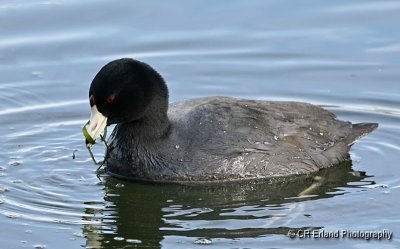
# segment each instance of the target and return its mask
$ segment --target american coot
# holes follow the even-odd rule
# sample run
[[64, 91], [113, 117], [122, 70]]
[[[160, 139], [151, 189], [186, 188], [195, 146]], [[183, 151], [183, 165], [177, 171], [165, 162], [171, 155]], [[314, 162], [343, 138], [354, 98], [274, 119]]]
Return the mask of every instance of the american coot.
[[105, 65], [97, 74], [93, 80], [89, 92], [92, 115], [86, 129], [93, 139], [98, 138], [106, 125], [117, 124], [109, 140], [105, 161], [107, 172], [114, 176], [131, 179], [167, 182], [231, 181], [241, 179], [254, 179], [278, 177], [312, 173], [339, 163], [348, 158], [349, 147], [359, 138], [375, 129], [378, 125], [374, 123], [353, 124], [337, 120], [334, 114], [314, 105], [297, 102], [279, 102], [239, 99], [227, 97], [208, 97], [179, 102], [168, 106], [168, 90], [164, 80], [151, 66], [139, 61], [125, 58], [113, 61]]

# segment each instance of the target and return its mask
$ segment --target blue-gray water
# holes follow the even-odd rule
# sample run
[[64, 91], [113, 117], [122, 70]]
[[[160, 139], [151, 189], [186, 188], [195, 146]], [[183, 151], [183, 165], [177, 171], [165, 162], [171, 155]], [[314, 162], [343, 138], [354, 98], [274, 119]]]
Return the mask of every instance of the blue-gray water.
[[[2, 0], [0, 6], [0, 247], [5, 249], [26, 248], [253, 248], [400, 248], [400, 172], [399, 168], [400, 150], [400, 1], [256, 1], [61, 1], [24, 1]], [[90, 82], [101, 66], [114, 58], [131, 57], [148, 62], [163, 75], [169, 85], [171, 101], [211, 95], [220, 95], [271, 100], [296, 100], [325, 105], [341, 119], [357, 122], [377, 122], [381, 125], [376, 131], [356, 143], [351, 150], [352, 165], [342, 165], [309, 177], [301, 177], [281, 182], [249, 183], [200, 187], [131, 183], [96, 175], [94, 166], [84, 146], [81, 127], [90, 116], [87, 95]], [[290, 231], [306, 228], [321, 229], [327, 231], [346, 230], [393, 231], [393, 240], [333, 239], [290, 239], [285, 235]], [[96, 156], [100, 159], [104, 149], [100, 145], [96, 147]]]

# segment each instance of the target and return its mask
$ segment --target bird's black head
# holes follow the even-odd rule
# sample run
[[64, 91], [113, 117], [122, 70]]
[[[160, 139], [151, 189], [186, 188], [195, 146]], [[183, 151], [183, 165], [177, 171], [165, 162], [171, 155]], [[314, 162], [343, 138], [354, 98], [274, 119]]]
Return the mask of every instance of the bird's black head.
[[98, 111], [107, 119], [107, 124], [126, 123], [142, 119], [146, 114], [149, 105], [156, 96], [168, 98], [168, 91], [165, 83], [161, 76], [151, 67], [145, 63], [136, 60], [124, 58], [112, 61], [107, 64], [97, 73], [90, 86], [89, 95], [91, 107], [96, 106]]

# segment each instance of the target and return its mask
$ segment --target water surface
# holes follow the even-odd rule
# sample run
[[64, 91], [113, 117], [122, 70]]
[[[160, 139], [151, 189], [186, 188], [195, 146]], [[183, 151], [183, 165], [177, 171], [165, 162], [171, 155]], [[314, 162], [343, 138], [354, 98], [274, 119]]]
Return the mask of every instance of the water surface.
[[[0, 153], [0, 243], [2, 248], [237, 248], [400, 248], [400, 215], [397, 210], [400, 197], [400, 173], [398, 164], [400, 157], [400, 34], [398, 30], [400, 1], [304, 1], [295, 4], [291, 1], [232, 1], [228, 3], [212, 1], [114, 1], [5, 1], [0, 2], [0, 135], [2, 146]], [[356, 143], [351, 150], [351, 161], [313, 175], [271, 182], [251, 182], [205, 186], [190, 186], [131, 183], [96, 174], [96, 170], [84, 146], [81, 127], [89, 117], [88, 88], [93, 77], [104, 63], [122, 57], [132, 57], [149, 63], [163, 75], [169, 85], [171, 102], [201, 96], [219, 95], [268, 100], [298, 100], [326, 106], [341, 119], [357, 122], [377, 122], [381, 125], [375, 132]], [[395, 237], [390, 241], [366, 241], [362, 239], [289, 239], [287, 231], [300, 229], [392, 231]], [[103, 147], [97, 146], [95, 152], [97, 159], [103, 155]]]

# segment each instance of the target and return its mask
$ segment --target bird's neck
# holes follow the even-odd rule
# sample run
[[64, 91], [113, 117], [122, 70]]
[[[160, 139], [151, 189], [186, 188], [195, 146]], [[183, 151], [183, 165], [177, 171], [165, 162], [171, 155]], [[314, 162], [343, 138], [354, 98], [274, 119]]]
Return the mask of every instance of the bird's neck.
[[155, 140], [159, 139], [167, 134], [170, 124], [167, 113], [168, 109], [168, 97], [164, 96], [156, 95], [146, 109], [145, 115], [141, 119], [137, 120], [127, 123], [119, 124], [117, 129], [122, 130], [128, 131], [130, 134], [124, 134], [131, 137], [136, 141], [140, 140], [144, 140], [148, 142], [154, 139]]

